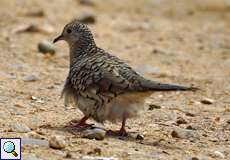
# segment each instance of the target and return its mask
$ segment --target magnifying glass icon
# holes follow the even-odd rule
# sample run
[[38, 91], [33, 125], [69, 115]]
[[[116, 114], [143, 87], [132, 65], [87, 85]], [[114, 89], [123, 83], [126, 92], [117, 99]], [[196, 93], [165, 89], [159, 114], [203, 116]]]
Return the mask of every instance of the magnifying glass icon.
[[4, 143], [3, 148], [5, 152], [10, 153], [14, 156], [17, 157], [18, 155], [15, 150], [15, 146], [13, 142], [9, 141], [8, 141]]

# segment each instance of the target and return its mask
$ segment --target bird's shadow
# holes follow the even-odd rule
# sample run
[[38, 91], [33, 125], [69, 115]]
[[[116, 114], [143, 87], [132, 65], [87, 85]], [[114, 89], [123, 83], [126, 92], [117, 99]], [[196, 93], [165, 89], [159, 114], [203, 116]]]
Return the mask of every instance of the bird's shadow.
[[[83, 138], [84, 136], [83, 135], [85, 130], [89, 129], [93, 129], [97, 128], [105, 130], [106, 132], [109, 131], [104, 129], [104, 128], [97, 127], [93, 125], [85, 128], [84, 129], [80, 129], [72, 127], [66, 126], [56, 126], [46, 125], [42, 125], [44, 126], [40, 126], [40, 128], [56, 131], [67, 132], [72, 134], [80, 138], [81, 137]], [[132, 141], [141, 142], [143, 140], [141, 136], [136, 132], [128, 132], [128, 135], [126, 136], [119, 136], [113, 135], [106, 133], [105, 138], [111, 138], [127, 141]]]
[[[164, 139], [159, 139], [153, 140], [141, 138], [137, 138], [137, 135], [141, 135], [136, 132], [128, 132], [128, 135], [126, 136], [114, 136], [106, 134], [105, 139], [107, 138], [111, 138], [119, 140], [126, 141], [135, 142], [143, 145], [155, 147], [165, 149], [174, 149], [178, 150], [182, 149], [180, 147], [176, 147], [173, 145], [168, 144]], [[68, 132], [74, 135], [78, 138], [84, 138], [83, 136], [83, 132], [87, 129], [92, 129], [92, 127], [90, 128], [80, 129], [72, 128], [74, 127], [58, 126], [44, 125], [39, 127], [42, 128], [50, 130], [65, 132]]]

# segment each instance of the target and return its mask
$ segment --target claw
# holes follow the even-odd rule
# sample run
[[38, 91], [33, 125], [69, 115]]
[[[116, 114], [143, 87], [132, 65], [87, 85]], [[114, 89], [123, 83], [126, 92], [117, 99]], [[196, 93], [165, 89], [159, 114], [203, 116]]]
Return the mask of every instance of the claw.
[[125, 131], [127, 130], [120, 130], [112, 131], [114, 130], [109, 130], [105, 133], [108, 135], [112, 136], [116, 136], [127, 137], [128, 135], [129, 134]]
[[121, 126], [120, 130], [116, 131], [110, 130], [107, 131], [107, 135], [113, 136], [117, 136], [126, 137], [128, 136], [128, 134], [125, 129], [126, 118], [126, 114], [125, 116], [124, 114], [122, 122], [122, 126]]
[[70, 123], [65, 127], [68, 127], [78, 129], [84, 129], [92, 127], [94, 124], [87, 124], [86, 121], [88, 118], [89, 117], [83, 117], [80, 121], [74, 120], [70, 121]]

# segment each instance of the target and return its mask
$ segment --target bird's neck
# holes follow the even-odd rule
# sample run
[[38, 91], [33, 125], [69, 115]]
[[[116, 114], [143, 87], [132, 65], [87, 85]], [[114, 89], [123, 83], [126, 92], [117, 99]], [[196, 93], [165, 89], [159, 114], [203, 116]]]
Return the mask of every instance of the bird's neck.
[[86, 38], [78, 40], [78, 42], [71, 44], [70, 45], [70, 67], [73, 66], [74, 63], [79, 63], [76, 61], [78, 61], [82, 58], [88, 55], [89, 54], [90, 54], [91, 49], [96, 47], [95, 41], [93, 39], [89, 38], [87, 39]]

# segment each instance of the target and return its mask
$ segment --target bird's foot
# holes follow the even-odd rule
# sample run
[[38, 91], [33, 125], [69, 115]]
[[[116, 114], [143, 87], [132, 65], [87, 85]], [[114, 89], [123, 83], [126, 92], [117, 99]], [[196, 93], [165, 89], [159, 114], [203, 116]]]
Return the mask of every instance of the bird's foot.
[[91, 128], [94, 124], [89, 124], [85, 122], [80, 120], [80, 121], [75, 120], [71, 120], [67, 126], [66, 124], [66, 127], [71, 128], [78, 129], [82, 130], [83, 129]]
[[119, 130], [114, 130], [116, 131], [110, 130], [109, 129], [106, 133], [107, 135], [112, 136], [116, 136], [127, 137], [128, 135], [128, 134], [125, 129], [121, 129]]
[[90, 124], [86, 123], [82, 124], [83, 123], [79, 123], [75, 124], [77, 123], [73, 123], [69, 125], [71, 126], [69, 127], [79, 129], [85, 129], [90, 128], [95, 124]]

